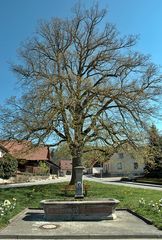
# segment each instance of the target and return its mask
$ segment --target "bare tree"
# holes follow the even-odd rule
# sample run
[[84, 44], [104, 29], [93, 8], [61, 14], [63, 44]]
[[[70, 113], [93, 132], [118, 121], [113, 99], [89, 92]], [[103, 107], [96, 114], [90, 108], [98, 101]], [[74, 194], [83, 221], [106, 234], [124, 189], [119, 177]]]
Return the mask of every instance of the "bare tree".
[[[1, 110], [1, 122], [3, 126], [4, 137], [23, 139], [30, 139], [40, 143], [49, 140], [53, 145], [57, 145], [63, 142], [67, 142], [72, 158], [73, 168], [82, 164], [82, 156], [86, 145], [95, 147], [99, 150], [103, 151], [103, 145], [116, 146], [127, 141], [132, 143], [138, 140], [137, 135], [142, 129], [144, 121], [153, 114], [158, 98], [161, 93], [161, 77], [156, 66], [150, 62], [149, 57], [141, 54], [133, 50], [133, 47], [136, 43], [136, 36], [130, 36], [120, 37], [114, 25], [108, 23], [103, 26], [102, 22], [106, 14], [106, 10], [100, 10], [97, 5], [86, 11], [78, 5], [73, 12], [73, 18], [69, 20], [55, 18], [48, 22], [41, 22], [36, 35], [21, 46], [19, 53], [21, 64], [13, 66], [13, 70], [18, 76], [23, 92], [21, 99], [11, 98], [8, 102], [7, 108]], [[73, 170], [71, 183], [74, 183], [75, 175]]]

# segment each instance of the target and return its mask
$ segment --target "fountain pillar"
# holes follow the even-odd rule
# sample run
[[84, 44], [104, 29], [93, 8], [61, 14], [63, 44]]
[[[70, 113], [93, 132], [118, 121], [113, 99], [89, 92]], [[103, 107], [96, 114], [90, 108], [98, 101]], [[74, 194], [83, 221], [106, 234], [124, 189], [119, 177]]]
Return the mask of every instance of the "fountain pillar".
[[75, 183], [75, 198], [84, 198], [83, 183], [83, 171], [84, 167], [82, 166], [79, 166], [75, 167], [76, 180]]

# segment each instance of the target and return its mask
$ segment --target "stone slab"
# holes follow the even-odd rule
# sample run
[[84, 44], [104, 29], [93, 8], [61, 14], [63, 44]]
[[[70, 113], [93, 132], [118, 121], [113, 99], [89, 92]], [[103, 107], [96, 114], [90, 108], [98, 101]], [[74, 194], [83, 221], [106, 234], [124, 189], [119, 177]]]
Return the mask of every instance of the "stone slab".
[[159, 230], [152, 225], [149, 225], [142, 220], [137, 217], [129, 212], [124, 210], [117, 211], [117, 220], [86, 221], [45, 221], [44, 216], [43, 210], [39, 209], [26, 209], [15, 217], [8, 226], [0, 231], [0, 239], [63, 239], [124, 239], [157, 239], [162, 239], [162, 231]]

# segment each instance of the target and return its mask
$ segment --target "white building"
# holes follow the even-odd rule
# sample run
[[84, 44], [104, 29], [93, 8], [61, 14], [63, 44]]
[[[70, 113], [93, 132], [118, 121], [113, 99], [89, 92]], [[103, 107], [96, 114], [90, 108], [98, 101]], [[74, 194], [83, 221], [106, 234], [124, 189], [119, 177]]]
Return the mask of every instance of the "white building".
[[110, 176], [137, 176], [143, 174], [145, 163], [144, 165], [144, 161], [141, 157], [140, 159], [134, 157], [133, 154], [121, 151], [117, 153], [114, 153], [110, 159], [106, 162], [103, 163], [103, 174]]

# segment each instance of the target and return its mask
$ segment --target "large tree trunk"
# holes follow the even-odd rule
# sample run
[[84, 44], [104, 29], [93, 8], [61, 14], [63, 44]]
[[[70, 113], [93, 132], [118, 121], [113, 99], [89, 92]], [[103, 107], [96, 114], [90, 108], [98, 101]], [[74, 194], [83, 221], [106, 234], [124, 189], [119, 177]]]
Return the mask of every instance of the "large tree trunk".
[[75, 173], [75, 167], [83, 165], [82, 164], [81, 158], [81, 154], [80, 150], [76, 149], [75, 148], [73, 152], [72, 150], [73, 155], [72, 153], [72, 172], [71, 179], [69, 185], [74, 185], [75, 183], [76, 176]]

